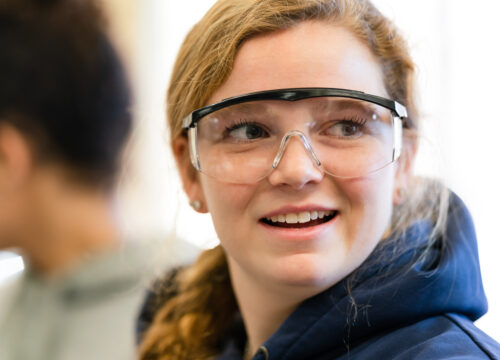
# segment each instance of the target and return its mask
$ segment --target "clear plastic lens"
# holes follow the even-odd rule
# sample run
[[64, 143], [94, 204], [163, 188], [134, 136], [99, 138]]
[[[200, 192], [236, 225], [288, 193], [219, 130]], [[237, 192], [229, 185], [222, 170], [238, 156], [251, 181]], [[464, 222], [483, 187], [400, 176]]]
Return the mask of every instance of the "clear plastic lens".
[[[335, 97], [320, 97], [291, 102], [279, 100], [248, 102], [227, 107], [210, 114], [199, 120], [195, 129], [196, 134], [190, 134], [191, 147], [193, 161], [197, 161], [200, 171], [219, 180], [238, 183], [253, 183], [265, 177], [271, 172], [284, 136], [294, 131], [305, 145], [304, 151], [313, 153], [318, 159], [324, 171], [334, 176], [343, 177], [359, 177], [380, 169], [394, 161], [395, 132], [400, 137], [400, 132], [394, 130], [393, 119], [390, 110], [367, 101]], [[281, 155], [286, 157], [286, 143], [281, 150]]]

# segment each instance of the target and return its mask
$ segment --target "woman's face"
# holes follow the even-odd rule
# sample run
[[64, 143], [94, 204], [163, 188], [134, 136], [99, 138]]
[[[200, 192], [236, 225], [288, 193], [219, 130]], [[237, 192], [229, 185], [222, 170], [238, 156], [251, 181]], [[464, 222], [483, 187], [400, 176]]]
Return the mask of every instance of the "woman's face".
[[[393, 203], [393, 195], [397, 174], [394, 164], [368, 176], [352, 179], [340, 179], [322, 173], [313, 163], [301, 144], [297, 141], [289, 144], [279, 165], [268, 177], [253, 185], [230, 184], [210, 178], [200, 173], [195, 181], [184, 179], [190, 199], [201, 200], [212, 216], [216, 231], [227, 255], [233, 282], [251, 279], [272, 289], [282, 287], [306, 289], [308, 296], [319, 292], [339, 281], [360, 265], [368, 256], [389, 226]], [[244, 43], [237, 55], [232, 72], [227, 80], [210, 98], [209, 104], [237, 95], [264, 90], [299, 87], [326, 87], [358, 90], [371, 94], [387, 97], [380, 66], [368, 48], [346, 29], [319, 22], [304, 22], [293, 28], [253, 38]], [[263, 221], [266, 217], [313, 211], [331, 211], [337, 214], [331, 221], [312, 226], [292, 228], [272, 226]], [[298, 122], [291, 116], [289, 130], [296, 130]]]

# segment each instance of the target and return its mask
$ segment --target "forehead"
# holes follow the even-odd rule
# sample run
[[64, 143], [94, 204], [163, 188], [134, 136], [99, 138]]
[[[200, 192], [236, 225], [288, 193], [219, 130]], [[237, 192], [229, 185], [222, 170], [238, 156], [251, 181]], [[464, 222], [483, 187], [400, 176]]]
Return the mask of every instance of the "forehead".
[[299, 24], [292, 28], [263, 35], [250, 39], [243, 44], [236, 57], [232, 72], [224, 84], [210, 97], [209, 104], [233, 96], [258, 91], [281, 88], [304, 87], [331, 87], [358, 90], [381, 96], [387, 96], [384, 86], [382, 71], [378, 62], [368, 47], [359, 40], [349, 31], [342, 27], [316, 21], [307, 21]]

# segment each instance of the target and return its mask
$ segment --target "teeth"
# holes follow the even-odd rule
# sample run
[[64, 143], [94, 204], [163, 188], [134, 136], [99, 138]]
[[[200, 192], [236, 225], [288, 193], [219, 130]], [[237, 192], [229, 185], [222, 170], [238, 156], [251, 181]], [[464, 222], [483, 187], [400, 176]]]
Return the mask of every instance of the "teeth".
[[301, 223], [305, 223], [310, 221], [311, 217], [309, 212], [302, 212], [298, 214], [298, 222]]
[[293, 223], [297, 223], [298, 221], [298, 215], [294, 213], [290, 213], [292, 214], [286, 214], [286, 223], [290, 224]]
[[322, 219], [326, 216], [329, 216], [333, 214], [333, 211], [313, 211], [309, 212], [305, 210], [304, 212], [296, 213], [282, 214], [274, 216], [267, 218], [267, 220], [273, 222], [293, 224], [298, 223], [306, 223], [312, 220]]

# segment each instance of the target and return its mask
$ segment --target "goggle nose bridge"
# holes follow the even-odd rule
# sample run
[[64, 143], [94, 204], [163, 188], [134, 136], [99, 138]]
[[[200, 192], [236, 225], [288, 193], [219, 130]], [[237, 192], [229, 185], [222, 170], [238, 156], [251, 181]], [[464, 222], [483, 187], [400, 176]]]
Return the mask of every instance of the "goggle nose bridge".
[[281, 141], [279, 149], [275, 157], [272, 166], [273, 170], [278, 166], [282, 158], [287, 145], [290, 139], [295, 136], [300, 139], [306, 151], [315, 166], [321, 167], [321, 162], [315, 154], [310, 142], [304, 133], [298, 130], [291, 130], [284, 135]]

